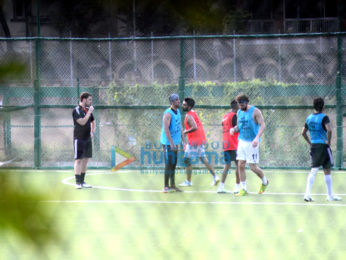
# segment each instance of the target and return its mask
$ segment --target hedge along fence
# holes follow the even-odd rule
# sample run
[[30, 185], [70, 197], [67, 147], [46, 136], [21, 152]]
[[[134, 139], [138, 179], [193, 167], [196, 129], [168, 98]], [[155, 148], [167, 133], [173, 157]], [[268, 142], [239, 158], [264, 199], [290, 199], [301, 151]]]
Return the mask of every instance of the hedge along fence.
[[[252, 102], [264, 111], [275, 111], [271, 118], [278, 114], [278, 110], [292, 111], [292, 119], [298, 111], [303, 116], [311, 111], [312, 96], [322, 95], [335, 117], [336, 160], [338, 167], [342, 167], [343, 153], [343, 122], [345, 91], [345, 68], [344, 63], [345, 33], [318, 34], [262, 35], [235, 35], [131, 38], [110, 38], [102, 39], [46, 38], [36, 37], [32, 38], [0, 39], [1, 43], [0, 57], [2, 61], [12, 60], [10, 50], [14, 51], [29, 68], [22, 78], [13, 78], [0, 91], [3, 97], [3, 106], [27, 106], [28, 115], [21, 123], [18, 119], [13, 126], [14, 116], [9, 115], [3, 116], [3, 143], [2, 150], [7, 157], [12, 151], [22, 151], [15, 140], [20, 132], [24, 133], [26, 146], [32, 147], [27, 165], [38, 168], [42, 166], [54, 166], [59, 161], [66, 161], [65, 165], [71, 167], [71, 148], [66, 145], [71, 135], [70, 110], [75, 106], [80, 91], [87, 90], [93, 94], [97, 110], [99, 134], [95, 137], [95, 150], [107, 153], [104, 139], [108, 135], [114, 135], [114, 127], [110, 123], [111, 112], [115, 110], [124, 121], [130, 115], [135, 120], [140, 113], [149, 122], [161, 121], [161, 112], [167, 105], [167, 97], [170, 92], [178, 92], [181, 97], [189, 95], [195, 98], [199, 109], [211, 110], [220, 109], [220, 114], [227, 110], [230, 98], [240, 92], [247, 92]], [[57, 156], [55, 162], [48, 153], [49, 149], [53, 149], [58, 154], [63, 150], [65, 155]], [[105, 165], [108, 158], [95, 157], [95, 166]], [[131, 132], [131, 144], [140, 139], [138, 131]], [[115, 139], [119, 142], [125, 142], [127, 134], [125, 130], [121, 140]], [[116, 90], [111, 96], [107, 94], [113, 85]], [[56, 139], [64, 143], [62, 149]], [[12, 135], [12, 128], [16, 129], [16, 135]], [[56, 108], [62, 109], [58, 113], [54, 113]], [[18, 117], [19, 112], [11, 110]], [[53, 129], [58, 125], [59, 131]], [[114, 99], [115, 92], [119, 96]], [[152, 130], [147, 135], [152, 136]], [[273, 125], [274, 129], [281, 129]]]
[[[221, 122], [224, 114], [229, 110], [230, 101], [240, 93], [246, 93], [250, 98], [250, 103], [259, 107], [264, 115], [267, 127], [261, 147], [262, 153], [262, 159], [261, 163], [268, 167], [309, 167], [309, 161], [308, 148], [300, 135], [306, 116], [312, 112], [312, 100], [314, 96], [323, 96], [326, 101], [329, 115], [332, 121], [333, 128], [335, 131], [335, 106], [327, 104], [335, 104], [335, 90], [330, 86], [300, 86], [296, 84], [288, 84], [272, 81], [253, 80], [248, 82], [227, 82], [219, 84], [212, 82], [198, 82], [184, 85], [183, 97], [191, 96], [196, 100], [196, 109], [204, 125], [209, 143], [214, 143], [214, 148], [209, 146], [209, 151], [216, 150], [219, 155], [217, 166], [222, 166], [220, 159], [222, 136]], [[163, 111], [168, 105], [168, 96], [172, 93], [179, 92], [179, 86], [170, 84], [164, 85], [155, 84], [146, 86], [137, 85], [129, 86], [120, 86], [116, 84], [112, 84], [107, 91], [109, 105], [113, 104], [131, 104], [131, 109], [126, 116], [120, 116], [117, 110], [111, 111], [114, 115], [112, 124], [118, 127], [116, 131], [130, 133], [135, 137], [137, 145], [143, 150], [139, 151], [137, 147], [132, 151], [142, 158], [142, 166], [148, 162], [148, 153], [145, 154], [144, 162], [142, 151], [150, 151], [153, 159], [156, 155], [159, 161], [160, 151], [159, 140], [161, 129]], [[128, 140], [121, 138], [122, 147], [127, 147]], [[333, 148], [337, 139], [333, 138]], [[153, 167], [158, 165], [150, 165]]]

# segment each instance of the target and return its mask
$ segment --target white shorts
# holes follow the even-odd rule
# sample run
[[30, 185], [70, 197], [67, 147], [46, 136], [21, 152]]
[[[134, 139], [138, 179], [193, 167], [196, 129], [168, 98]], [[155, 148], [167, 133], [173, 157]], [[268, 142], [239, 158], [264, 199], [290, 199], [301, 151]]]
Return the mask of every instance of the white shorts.
[[205, 157], [205, 150], [204, 145], [202, 145], [192, 146], [188, 144], [187, 143], [184, 155], [184, 158], [198, 158]]
[[252, 142], [241, 140], [240, 139], [238, 143], [237, 154], [237, 160], [240, 160], [245, 161], [248, 163], [254, 164], [258, 164], [259, 162], [259, 145], [258, 145], [255, 147], [252, 146]]

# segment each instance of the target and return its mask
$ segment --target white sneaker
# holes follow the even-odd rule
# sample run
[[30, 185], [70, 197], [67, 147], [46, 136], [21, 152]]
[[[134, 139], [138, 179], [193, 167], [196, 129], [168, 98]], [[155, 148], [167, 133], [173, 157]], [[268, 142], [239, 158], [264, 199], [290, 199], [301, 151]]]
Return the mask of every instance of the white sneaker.
[[240, 190], [241, 189], [235, 188], [233, 191], [234, 194], [238, 194]]
[[314, 200], [309, 196], [304, 196], [304, 201], [309, 202], [313, 202]]
[[82, 185], [83, 188], [92, 188], [92, 186], [91, 185], [84, 182]]
[[82, 189], [82, 184], [76, 184], [75, 187], [77, 189]]
[[213, 179], [213, 181], [211, 185], [213, 186], [217, 186], [219, 184], [220, 180], [218, 176], [216, 175], [215, 179]]
[[192, 186], [192, 182], [190, 182], [186, 180], [182, 183], [178, 185], [182, 187], [188, 187]]
[[219, 187], [217, 191], [217, 193], [221, 194], [230, 193], [223, 187]]
[[327, 196], [326, 200], [329, 201], [340, 201], [343, 199], [335, 195], [331, 195], [333, 196]]

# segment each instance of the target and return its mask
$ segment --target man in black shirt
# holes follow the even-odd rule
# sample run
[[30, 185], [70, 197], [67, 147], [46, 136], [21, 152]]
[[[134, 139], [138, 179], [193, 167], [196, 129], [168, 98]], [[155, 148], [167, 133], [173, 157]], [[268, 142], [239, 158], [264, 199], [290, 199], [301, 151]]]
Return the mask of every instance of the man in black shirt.
[[92, 113], [95, 107], [91, 106], [92, 102], [92, 97], [90, 93], [83, 92], [80, 97], [80, 102], [78, 106], [74, 109], [72, 114], [74, 123], [74, 157], [75, 161], [74, 166], [74, 170], [76, 182], [76, 189], [87, 188], [91, 188], [92, 186], [84, 182], [87, 166], [88, 161], [92, 156], [92, 143], [91, 139], [94, 135], [95, 129], [96, 124]]

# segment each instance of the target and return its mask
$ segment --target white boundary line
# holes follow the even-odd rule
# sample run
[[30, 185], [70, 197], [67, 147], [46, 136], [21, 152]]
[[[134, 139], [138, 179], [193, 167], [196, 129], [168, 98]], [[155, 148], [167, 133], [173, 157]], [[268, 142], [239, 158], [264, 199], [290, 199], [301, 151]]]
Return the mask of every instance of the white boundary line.
[[[127, 188], [109, 187], [107, 186], [93, 186], [93, 188], [98, 189], [110, 190], [119, 191], [137, 192], [158, 193], [162, 193], [162, 190], [139, 189]], [[261, 195], [276, 195], [288, 196], [286, 195], [293, 196], [303, 196], [304, 194], [305, 193], [301, 193], [279, 192], [281, 193], [275, 192], [266, 192]], [[216, 195], [216, 190], [194, 191], [192, 191], [184, 190], [184, 193], [215, 193]], [[70, 176], [62, 180], [62, 183], [67, 185], [74, 186], [76, 184], [68, 182], [76, 177]], [[328, 194], [322, 193], [315, 193], [317, 194], [312, 194], [312, 196], [325, 196]], [[92, 175], [97, 175], [104, 174], [102, 173], [94, 173], [92, 174], [88, 174], [89, 176]], [[251, 194], [257, 194], [257, 192], [248, 192]], [[346, 196], [346, 194], [337, 194], [340, 196]], [[232, 195], [232, 192], [228, 193]], [[103, 173], [105, 174], [109, 174], [110, 173]]]
[[[198, 204], [203, 205], [207, 204], [222, 205], [267, 205], [290, 206], [315, 206], [346, 207], [346, 204], [340, 202], [336, 204], [334, 203], [310, 203], [304, 202], [300, 203], [288, 202], [248, 202], [244, 201], [240, 202], [224, 201], [181, 201], [141, 200], [78, 200], [49, 200], [42, 202], [55, 203], [59, 203], [82, 204], [88, 203], [97, 204]], [[158, 193], [162, 193], [162, 190], [133, 189], [129, 188], [123, 188], [100, 186], [93, 186], [94, 189], [110, 190], [119, 191], [135, 192]], [[303, 196], [305, 193], [294, 193], [284, 192], [280, 193], [276, 192], [266, 192], [260, 196], [266, 195], [297, 196]], [[76, 177], [70, 176], [63, 179], [62, 183], [66, 185], [75, 186], [75, 184], [68, 182]], [[212, 193], [217, 194], [215, 190], [213, 191], [188, 191], [184, 190], [184, 193]], [[326, 196], [326, 194], [316, 193], [311, 196]], [[94, 173], [89, 175], [95, 175], [106, 174], [110, 175], [112, 173]], [[255, 192], [248, 192], [251, 194], [258, 194]], [[340, 196], [345, 196], [346, 194], [337, 194]], [[221, 197], [224, 194], [220, 194]]]
[[138, 200], [133, 200], [135, 201], [129, 200], [48, 200], [42, 202], [49, 203], [55, 203], [78, 204], [187, 204], [204, 205], [208, 204], [219, 205], [267, 205], [290, 206], [312, 206], [335, 207], [346, 207], [346, 204], [334, 204], [324, 203], [326, 204], [318, 203], [305, 203], [283, 202], [245, 202], [217, 201], [172, 201]]

